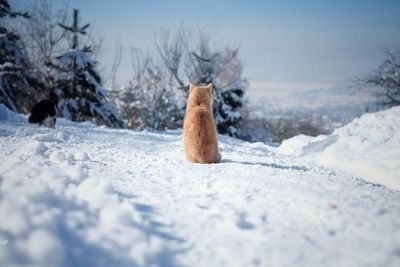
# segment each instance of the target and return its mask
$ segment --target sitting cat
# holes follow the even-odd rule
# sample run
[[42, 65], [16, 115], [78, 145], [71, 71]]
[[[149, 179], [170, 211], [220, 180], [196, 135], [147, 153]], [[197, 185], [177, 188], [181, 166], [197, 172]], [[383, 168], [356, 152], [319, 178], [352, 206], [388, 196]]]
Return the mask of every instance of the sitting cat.
[[213, 85], [211, 83], [205, 87], [200, 87], [190, 84], [189, 94], [183, 129], [183, 139], [185, 156], [188, 161], [196, 163], [215, 163], [220, 161], [221, 155], [218, 150], [217, 130], [213, 115], [212, 103], [213, 101], [212, 96]]
[[36, 123], [40, 125], [41, 126], [43, 125], [49, 127], [55, 127], [56, 120], [57, 114], [57, 108], [58, 98], [56, 94], [55, 93], [51, 93], [50, 95], [50, 99], [43, 100], [35, 104], [32, 110], [31, 115], [29, 118], [29, 123]]

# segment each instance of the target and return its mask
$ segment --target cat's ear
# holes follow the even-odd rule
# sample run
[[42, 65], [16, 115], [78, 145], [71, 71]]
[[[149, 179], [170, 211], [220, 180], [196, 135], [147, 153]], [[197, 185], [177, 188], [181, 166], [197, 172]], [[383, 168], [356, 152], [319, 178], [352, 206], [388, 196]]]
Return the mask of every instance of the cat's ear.
[[209, 83], [206, 88], [212, 95], [213, 88], [213, 84], [211, 83]]
[[195, 86], [191, 83], [189, 83], [189, 94], [191, 92], [194, 87]]

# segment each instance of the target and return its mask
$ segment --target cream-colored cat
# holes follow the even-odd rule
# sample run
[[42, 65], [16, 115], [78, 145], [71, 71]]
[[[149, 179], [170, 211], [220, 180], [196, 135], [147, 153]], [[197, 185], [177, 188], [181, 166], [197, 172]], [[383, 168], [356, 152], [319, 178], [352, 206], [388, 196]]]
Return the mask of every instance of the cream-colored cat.
[[188, 161], [196, 163], [216, 163], [221, 159], [221, 155], [218, 150], [217, 130], [213, 115], [212, 102], [212, 94], [213, 86], [211, 83], [205, 87], [200, 87], [190, 84], [189, 94], [183, 129], [183, 139], [185, 156]]

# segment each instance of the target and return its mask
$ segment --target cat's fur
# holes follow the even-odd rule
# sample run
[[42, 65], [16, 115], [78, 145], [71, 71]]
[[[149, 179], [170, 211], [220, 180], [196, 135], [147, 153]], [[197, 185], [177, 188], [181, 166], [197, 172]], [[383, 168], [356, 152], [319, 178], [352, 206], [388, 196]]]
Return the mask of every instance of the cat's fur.
[[213, 86], [211, 83], [205, 87], [200, 87], [190, 84], [189, 94], [183, 128], [183, 139], [185, 156], [188, 161], [196, 163], [215, 163], [220, 161], [221, 155], [218, 150], [217, 130], [213, 115], [212, 102], [212, 95]]
[[50, 99], [43, 100], [35, 104], [32, 110], [31, 115], [29, 118], [29, 122], [32, 123], [36, 123], [40, 125], [41, 126], [43, 125], [49, 127], [55, 127], [57, 112], [57, 108], [58, 96], [53, 93], [51, 94], [50, 95]]

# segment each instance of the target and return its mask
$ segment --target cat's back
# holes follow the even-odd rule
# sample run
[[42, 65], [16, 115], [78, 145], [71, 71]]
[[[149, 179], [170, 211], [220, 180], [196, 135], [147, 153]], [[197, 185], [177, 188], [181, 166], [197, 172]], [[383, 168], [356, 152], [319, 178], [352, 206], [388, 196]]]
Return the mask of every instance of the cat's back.
[[205, 107], [200, 105], [193, 108], [189, 111], [187, 113], [185, 117], [184, 126], [185, 129], [189, 131], [194, 131], [199, 132], [207, 130], [207, 128], [212, 127], [214, 127], [212, 119], [213, 119], [213, 114]]

